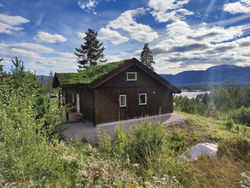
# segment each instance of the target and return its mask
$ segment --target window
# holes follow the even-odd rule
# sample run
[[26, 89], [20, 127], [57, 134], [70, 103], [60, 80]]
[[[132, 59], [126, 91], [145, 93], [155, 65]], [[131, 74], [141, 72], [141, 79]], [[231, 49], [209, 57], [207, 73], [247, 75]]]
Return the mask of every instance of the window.
[[139, 105], [146, 105], [147, 103], [147, 94], [146, 93], [142, 93], [140, 94], [139, 95]]
[[126, 95], [120, 95], [119, 98], [119, 103], [120, 107], [126, 107]]
[[137, 79], [137, 73], [135, 72], [127, 72], [127, 81], [136, 81]]

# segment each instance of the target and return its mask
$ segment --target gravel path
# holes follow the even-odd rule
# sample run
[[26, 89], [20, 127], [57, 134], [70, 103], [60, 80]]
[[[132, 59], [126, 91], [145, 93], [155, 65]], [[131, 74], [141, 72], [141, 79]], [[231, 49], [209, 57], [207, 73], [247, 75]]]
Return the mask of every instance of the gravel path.
[[[68, 140], [75, 138], [80, 139], [80, 140], [85, 139], [91, 143], [96, 144], [98, 140], [98, 128], [94, 127], [92, 123], [88, 122], [82, 123], [83, 122], [78, 122], [76, 123], [68, 123], [61, 125], [61, 130], [63, 130], [62, 133], [65, 139]], [[129, 130], [132, 125], [140, 123], [141, 119], [142, 120], [146, 118], [142, 118], [140, 119], [125, 120], [118, 122], [114, 122], [101, 124], [99, 125], [99, 129], [101, 132], [105, 132], [104, 131], [108, 134], [113, 138], [114, 134], [114, 128], [118, 125], [122, 126], [125, 130]], [[147, 119], [151, 121], [153, 123], [159, 123], [163, 124], [176, 123], [184, 122], [186, 120], [186, 116], [185, 116], [181, 114], [174, 113], [171, 113], [167, 114], [163, 114], [163, 115], [147, 117]]]

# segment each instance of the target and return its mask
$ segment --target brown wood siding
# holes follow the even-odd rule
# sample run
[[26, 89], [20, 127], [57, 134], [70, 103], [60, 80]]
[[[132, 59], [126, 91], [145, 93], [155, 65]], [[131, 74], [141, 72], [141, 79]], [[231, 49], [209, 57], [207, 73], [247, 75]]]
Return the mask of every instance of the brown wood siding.
[[[95, 89], [95, 123], [97, 124], [101, 123], [135, 118], [147, 115], [156, 115], [160, 114], [169, 113], [173, 111], [172, 100], [172, 91], [167, 88], [159, 83], [139, 69], [135, 66], [123, 72], [118, 75], [98, 88]], [[127, 107], [119, 107], [119, 94], [126, 94], [127, 98]], [[137, 81], [126, 81], [126, 72], [137, 72]], [[147, 105], [139, 105], [139, 93], [147, 93]]]
[[[89, 121], [93, 122], [94, 120], [94, 96], [93, 89], [87, 88], [87, 87], [85, 88], [63, 88], [63, 89], [65, 96], [65, 104], [70, 105], [76, 105], [76, 94], [79, 94], [80, 98], [80, 111], [83, 115], [83, 118]], [[74, 100], [73, 102], [72, 95], [73, 93], [74, 95]]]
[[89, 121], [94, 122], [94, 93], [92, 89], [88, 88], [83, 88], [79, 90], [80, 98], [80, 110], [83, 115], [84, 119], [88, 120]]

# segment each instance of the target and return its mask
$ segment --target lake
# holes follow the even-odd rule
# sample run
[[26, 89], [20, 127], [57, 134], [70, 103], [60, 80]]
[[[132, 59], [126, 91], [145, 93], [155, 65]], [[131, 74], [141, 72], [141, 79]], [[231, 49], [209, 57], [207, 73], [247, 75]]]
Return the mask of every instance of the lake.
[[174, 96], [187, 96], [190, 100], [192, 98], [196, 98], [197, 95], [201, 94], [210, 93], [210, 91], [205, 91], [207, 92], [182, 92], [181, 94], [177, 94]]

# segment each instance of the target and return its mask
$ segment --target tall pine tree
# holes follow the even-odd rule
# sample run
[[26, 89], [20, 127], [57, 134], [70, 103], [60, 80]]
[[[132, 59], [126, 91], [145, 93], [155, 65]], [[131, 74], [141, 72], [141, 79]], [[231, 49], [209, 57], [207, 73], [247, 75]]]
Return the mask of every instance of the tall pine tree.
[[[0, 75], [3, 71], [3, 65], [0, 64], [0, 70]], [[1, 61], [3, 61], [2, 57], [0, 60], [0, 62], [1, 64]]]
[[83, 38], [85, 43], [81, 44], [80, 48], [76, 48], [74, 53], [78, 58], [77, 62], [80, 69], [89, 68], [87, 67], [95, 66], [101, 63], [107, 61], [104, 59], [104, 55], [103, 52], [105, 48], [102, 45], [97, 38], [97, 32], [89, 28], [87, 32], [85, 34], [87, 35]]
[[142, 51], [141, 54], [140, 58], [141, 62], [151, 69], [154, 70], [153, 66], [151, 65], [156, 63], [154, 62], [152, 53], [149, 48], [148, 44], [147, 42], [144, 46]]

